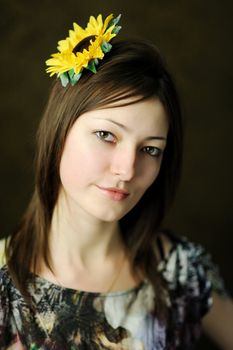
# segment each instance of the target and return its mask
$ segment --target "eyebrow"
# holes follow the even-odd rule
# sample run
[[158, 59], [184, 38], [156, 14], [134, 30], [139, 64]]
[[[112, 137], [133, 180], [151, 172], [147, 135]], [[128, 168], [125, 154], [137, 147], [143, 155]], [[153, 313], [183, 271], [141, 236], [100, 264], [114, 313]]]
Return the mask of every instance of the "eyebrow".
[[[122, 124], [111, 119], [107, 118], [95, 118], [97, 119], [104, 120], [108, 121], [112, 123], [129, 132], [130, 130], [129, 128]], [[147, 140], [155, 140], [153, 139], [160, 140], [167, 140], [167, 138], [162, 136], [150, 136], [145, 139]]]

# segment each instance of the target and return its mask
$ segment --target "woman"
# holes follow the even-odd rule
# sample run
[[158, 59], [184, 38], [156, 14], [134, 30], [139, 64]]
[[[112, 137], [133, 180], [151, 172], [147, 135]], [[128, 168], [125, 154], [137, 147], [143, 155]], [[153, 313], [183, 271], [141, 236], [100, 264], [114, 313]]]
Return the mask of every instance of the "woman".
[[[210, 308], [212, 300], [211, 293], [215, 292], [213, 307], [205, 321], [205, 326], [210, 334], [215, 334], [218, 342], [225, 349], [232, 348], [232, 335], [226, 326], [222, 331], [216, 320], [216, 314], [229, 322], [233, 319], [232, 303], [226, 292], [213, 264], [203, 248], [159, 228], [167, 208], [173, 198], [179, 180], [182, 156], [182, 126], [179, 102], [172, 79], [157, 49], [151, 43], [135, 40], [109, 43], [119, 32], [119, 16], [115, 20], [111, 14], [103, 23], [101, 15], [96, 19], [92, 17], [85, 30], [75, 24], [67, 39], [59, 42], [59, 52], [47, 61], [49, 73], [58, 75], [59, 80], [55, 80], [38, 133], [35, 192], [19, 227], [7, 242], [6, 264], [1, 270], [0, 339], [0, 349], [20, 348], [27, 349], [188, 349], [194, 345], [199, 336], [201, 319]], [[229, 312], [222, 312], [224, 306]]]

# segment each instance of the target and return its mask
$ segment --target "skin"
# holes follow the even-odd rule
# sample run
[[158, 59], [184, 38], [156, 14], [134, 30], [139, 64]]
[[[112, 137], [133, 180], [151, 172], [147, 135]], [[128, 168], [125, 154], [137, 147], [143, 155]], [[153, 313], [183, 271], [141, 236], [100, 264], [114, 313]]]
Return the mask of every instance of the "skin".
[[223, 297], [217, 294], [218, 293], [213, 293], [213, 304], [210, 310], [204, 318], [203, 321], [203, 328], [205, 332], [221, 349], [228, 350], [233, 350], [233, 301], [228, 297]]
[[[148, 188], [155, 180], [159, 172], [165, 147], [168, 130], [168, 119], [162, 104], [158, 99], [153, 98], [145, 101], [138, 102], [125, 106], [116, 106], [88, 112], [82, 115], [76, 120], [67, 137], [61, 159], [60, 168], [61, 187], [57, 203], [53, 214], [50, 238], [50, 245], [53, 268], [55, 272], [55, 277], [47, 269], [39, 273], [46, 278], [57, 281], [61, 284], [72, 288], [93, 291], [105, 291], [111, 280], [119, 269], [119, 262], [125, 260], [120, 279], [113, 289], [120, 290], [134, 286], [138, 281], [132, 274], [130, 264], [122, 242], [118, 223], [121, 218], [135, 206]], [[112, 187], [127, 191], [127, 196], [115, 195], [102, 189]]]
[[[82, 216], [84, 211], [90, 215], [90, 219], [95, 218], [105, 222], [116, 222], [134, 207], [146, 190], [154, 181], [159, 173], [162, 157], [162, 152], [165, 148], [168, 129], [168, 122], [162, 105], [159, 101], [151, 100], [126, 106], [94, 111], [83, 114], [76, 122], [67, 138], [60, 165], [60, 177], [68, 203]], [[99, 188], [117, 187], [126, 190], [129, 194], [125, 200], [121, 201], [107, 200], [106, 196]], [[146, 140], [150, 137], [158, 137], [163, 139]], [[145, 147], [151, 147], [150, 153]]]

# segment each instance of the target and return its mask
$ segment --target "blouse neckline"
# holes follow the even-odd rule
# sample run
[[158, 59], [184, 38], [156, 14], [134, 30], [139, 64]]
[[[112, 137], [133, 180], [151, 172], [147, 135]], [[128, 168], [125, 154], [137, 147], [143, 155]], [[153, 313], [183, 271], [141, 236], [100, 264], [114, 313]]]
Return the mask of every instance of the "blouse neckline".
[[117, 291], [109, 292], [97, 292], [82, 290], [72, 288], [63, 286], [53, 282], [49, 280], [44, 277], [32, 273], [32, 275], [35, 279], [36, 285], [41, 285], [45, 286], [49, 288], [53, 288], [54, 290], [66, 292], [73, 294], [81, 294], [87, 296], [89, 295], [102, 297], [114, 297], [126, 295], [137, 292], [138, 291], [149, 282], [146, 279], [139, 282], [136, 286], [129, 288]]

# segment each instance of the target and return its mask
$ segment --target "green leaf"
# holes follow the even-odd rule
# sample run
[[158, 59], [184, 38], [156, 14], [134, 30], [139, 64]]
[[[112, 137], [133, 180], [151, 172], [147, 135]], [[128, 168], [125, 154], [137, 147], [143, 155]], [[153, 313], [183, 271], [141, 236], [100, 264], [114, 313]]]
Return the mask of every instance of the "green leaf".
[[66, 87], [68, 85], [69, 81], [69, 77], [67, 73], [67, 72], [60, 74], [59, 77], [61, 81], [63, 87]]
[[80, 74], [74, 74], [73, 76], [70, 80], [72, 86], [74, 86], [79, 80], [81, 78], [82, 72], [78, 73]]
[[117, 27], [113, 28], [112, 33], [117, 35], [122, 28], [121, 26], [115, 26]]
[[112, 26], [113, 25], [117, 25], [121, 18], [121, 14], [120, 13], [117, 17], [112, 19], [109, 23], [108, 28]]
[[102, 46], [101, 44], [101, 48], [104, 54], [105, 53], [106, 53], [110, 51], [112, 47], [112, 45], [111, 44], [106, 42], [107, 41], [103, 41]]
[[74, 69], [73, 68], [69, 70], [68, 73], [70, 79], [72, 79], [72, 78], [75, 74]]
[[87, 68], [89, 70], [95, 74], [97, 72], [96, 69], [95, 64], [95, 60], [91, 60], [88, 65]]
[[117, 35], [121, 29], [122, 28], [121, 26], [117, 26], [117, 25], [121, 18], [121, 14], [119, 14], [115, 19], [111, 19], [113, 20], [111, 21], [109, 27], [113, 25], [115, 26], [112, 31], [112, 33]]

